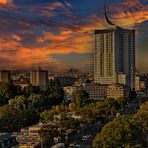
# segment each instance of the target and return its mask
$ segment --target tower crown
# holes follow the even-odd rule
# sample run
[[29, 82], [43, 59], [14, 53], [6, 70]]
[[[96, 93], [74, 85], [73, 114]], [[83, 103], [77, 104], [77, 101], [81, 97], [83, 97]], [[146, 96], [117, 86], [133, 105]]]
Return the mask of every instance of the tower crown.
[[113, 26], [117, 26], [115, 24], [110, 21], [107, 15], [106, 5], [104, 3], [104, 14], [105, 12], [104, 16], [105, 14], [105, 18], [107, 22], [107, 23]]
[[115, 24], [111, 21], [110, 20], [108, 17], [107, 12], [106, 5], [104, 3], [104, 12], [105, 18], [108, 24], [115, 27], [116, 28], [117, 28], [124, 29]]

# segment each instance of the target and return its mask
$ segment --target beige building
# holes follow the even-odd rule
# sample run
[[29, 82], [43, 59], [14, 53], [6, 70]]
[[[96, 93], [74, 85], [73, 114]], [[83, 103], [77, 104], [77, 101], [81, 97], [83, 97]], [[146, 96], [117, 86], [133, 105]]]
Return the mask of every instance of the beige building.
[[140, 89], [145, 89], [145, 82], [144, 81], [140, 81]]
[[41, 134], [40, 135], [42, 128], [49, 126], [47, 125], [53, 125], [49, 123], [50, 124], [45, 124], [39, 123], [41, 124], [34, 125], [20, 130], [22, 131], [13, 133], [13, 136], [15, 136], [17, 141], [18, 141], [19, 145], [19, 148], [41, 148], [41, 140], [42, 136], [46, 136], [43, 134], [49, 134], [45, 132], [44, 132]]
[[80, 90], [86, 90], [84, 91], [88, 92], [89, 96], [89, 99], [98, 100], [103, 99], [107, 97], [107, 86], [109, 85], [101, 84], [90, 83], [86, 83], [80, 86], [68, 86], [63, 88], [64, 90], [64, 99], [69, 100], [73, 100], [77, 91]]
[[19, 148], [40, 148], [41, 147], [39, 142], [35, 143], [27, 143], [21, 144], [20, 143]]
[[6, 70], [1, 70], [0, 73], [0, 82], [6, 82], [7, 83], [11, 81], [11, 72]]
[[112, 98], [117, 99], [123, 97], [125, 97], [126, 93], [125, 94], [125, 89], [124, 85], [119, 84], [115, 84], [113, 85], [109, 85], [107, 89], [107, 98]]
[[137, 91], [145, 89], [145, 82], [141, 80], [140, 81], [140, 76], [136, 76], [135, 79], [135, 90]]
[[102, 84], [87, 83], [83, 86], [79, 87], [77, 87], [77, 90], [84, 90], [89, 93], [89, 98], [95, 100], [99, 100], [103, 99], [107, 97], [107, 89], [108, 85]]
[[126, 75], [124, 74], [118, 74], [117, 79], [117, 83], [121, 84], [126, 85]]
[[46, 70], [37, 69], [39, 70], [34, 70], [30, 72], [30, 83], [34, 86], [39, 86], [41, 90], [42, 90], [46, 91], [48, 88], [48, 71]]
[[135, 89], [136, 91], [140, 90], [140, 76], [136, 76], [135, 79]]
[[36, 125], [29, 127], [28, 132], [29, 130], [29, 136], [34, 137], [32, 138], [40, 139], [40, 135], [41, 129], [44, 127], [41, 125]]

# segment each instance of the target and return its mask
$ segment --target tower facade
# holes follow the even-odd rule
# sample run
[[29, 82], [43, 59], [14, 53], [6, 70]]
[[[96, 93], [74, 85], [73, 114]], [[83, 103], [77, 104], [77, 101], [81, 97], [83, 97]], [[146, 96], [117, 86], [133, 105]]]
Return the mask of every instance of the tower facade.
[[0, 82], [6, 82], [7, 83], [11, 81], [11, 71], [3, 70], [2, 70], [0, 72]]
[[135, 84], [135, 30], [124, 29], [117, 26], [112, 27], [114, 28], [103, 30], [95, 30], [94, 60], [94, 81], [95, 83], [106, 84], [113, 84], [118, 83], [117, 79], [119, 74], [124, 74], [126, 78], [126, 85], [133, 89]]
[[48, 71], [46, 70], [37, 69], [39, 70], [35, 70], [31, 71], [30, 76], [30, 81], [33, 86], [39, 86], [41, 90], [46, 91], [48, 88]]

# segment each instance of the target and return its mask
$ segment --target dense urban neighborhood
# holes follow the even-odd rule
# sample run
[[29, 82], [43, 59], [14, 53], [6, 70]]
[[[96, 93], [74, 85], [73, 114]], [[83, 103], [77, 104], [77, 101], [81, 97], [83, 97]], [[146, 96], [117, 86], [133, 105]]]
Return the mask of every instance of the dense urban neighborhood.
[[[94, 83], [93, 82], [91, 74], [81, 74], [75, 70], [71, 70], [63, 76], [50, 76], [46, 78], [42, 77], [43, 78], [49, 80], [46, 90], [41, 89], [41, 87], [33, 85], [28, 81], [28, 72], [15, 73], [15, 77], [21, 77], [17, 80], [12, 80], [9, 82], [1, 82], [0, 87], [0, 128], [1, 134], [0, 139], [2, 147], [6, 144], [14, 145], [14, 146], [22, 148], [26, 147], [54, 147], [54, 145], [60, 147], [77, 147], [87, 148], [95, 147], [93, 148], [112, 147], [146, 147], [147, 145], [148, 106], [147, 87], [147, 76], [140, 76], [138, 84], [143, 83], [142, 88], [140, 84], [137, 88], [141, 88], [137, 91], [130, 91], [126, 96], [117, 89], [111, 90], [115, 97], [108, 97], [110, 93], [110, 89], [105, 84], [105, 87]], [[116, 84], [111, 86], [122, 90], [121, 85]], [[7, 76], [8, 71], [0, 71], [1, 75], [5, 73], [5, 81]], [[46, 71], [38, 70], [34, 71], [37, 73], [46, 73]], [[99, 90], [101, 90], [99, 99]], [[27, 86], [23, 86], [24, 82]], [[103, 87], [103, 89], [99, 88]]]

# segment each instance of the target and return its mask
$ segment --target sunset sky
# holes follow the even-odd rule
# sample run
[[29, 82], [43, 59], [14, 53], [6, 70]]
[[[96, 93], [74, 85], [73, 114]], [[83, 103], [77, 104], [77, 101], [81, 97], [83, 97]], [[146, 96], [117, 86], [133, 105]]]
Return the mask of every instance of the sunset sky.
[[52, 71], [62, 71], [65, 69], [73, 67], [85, 71], [91, 71], [93, 67], [93, 33], [94, 29], [98, 29], [109, 28], [109, 27], [104, 18], [104, 12], [103, 8], [104, 2], [107, 6], [108, 17], [116, 24], [121, 27], [136, 29], [136, 52], [137, 54], [136, 58], [137, 68], [144, 72], [148, 72], [148, 0], [0, 0], [0, 69], [28, 69], [40, 66], [48, 69]]

